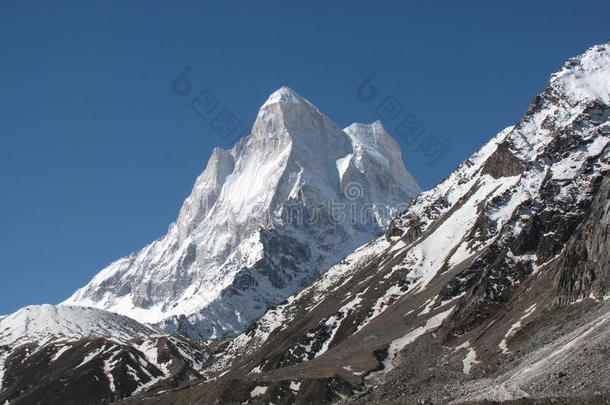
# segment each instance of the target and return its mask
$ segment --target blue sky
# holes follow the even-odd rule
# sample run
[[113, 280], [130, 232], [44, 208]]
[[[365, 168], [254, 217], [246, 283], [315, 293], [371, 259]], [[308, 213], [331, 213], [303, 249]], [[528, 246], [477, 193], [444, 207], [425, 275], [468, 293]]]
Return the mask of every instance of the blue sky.
[[[0, 282], [0, 315], [29, 304], [56, 303], [64, 299], [106, 265], [161, 236], [172, 221], [214, 146], [231, 147], [232, 140], [217, 135], [206, 120], [189, 108], [189, 97], [172, 93], [172, 80], [189, 66], [193, 92], [206, 89], [241, 122], [239, 131], [250, 128], [259, 107], [271, 92], [285, 84], [307, 98], [341, 126], [380, 119], [377, 106], [389, 96], [402, 107], [401, 117], [413, 117], [421, 124], [421, 140], [433, 135], [446, 151], [432, 166], [418, 144], [400, 140], [407, 166], [425, 188], [432, 187], [496, 132], [515, 122], [525, 110], [531, 97], [542, 90], [550, 73], [558, 69], [563, 61], [609, 38], [610, 2], [471, 2], [466, 5], [448, 2], [286, 2], [282, 1], [242, 2], [163, 2], [151, 1], [55, 2], [3, 1], [0, 5]], [[357, 86], [373, 71], [377, 98], [367, 102], [357, 98]], [[387, 129], [396, 136], [392, 124]]]

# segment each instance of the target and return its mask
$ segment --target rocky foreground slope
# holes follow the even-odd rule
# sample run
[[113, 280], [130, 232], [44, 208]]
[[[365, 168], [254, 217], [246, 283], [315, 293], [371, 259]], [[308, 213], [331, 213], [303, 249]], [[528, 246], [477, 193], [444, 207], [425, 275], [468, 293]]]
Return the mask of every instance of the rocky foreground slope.
[[[522, 119], [493, 138], [437, 187], [418, 196], [388, 227], [385, 234], [353, 251], [306, 287], [275, 306], [235, 337], [200, 342], [169, 335], [148, 337], [145, 325], [120, 328], [146, 334], [128, 341], [123, 353], [133, 349], [147, 358], [140, 342], [150, 339], [177, 339], [201, 353], [200, 362], [183, 353], [172, 361], [190, 371], [182, 378], [180, 373], [122, 392], [109, 390], [119, 373], [130, 374], [127, 366], [104, 356], [91, 372], [89, 403], [152, 404], [301, 404], [519, 403], [604, 404], [610, 399], [610, 43], [594, 47], [567, 62], [551, 79], [543, 93], [533, 99]], [[3, 360], [5, 373], [0, 399], [11, 405], [37, 403], [75, 403], [70, 393], [84, 373], [50, 366], [51, 359], [35, 362], [40, 349], [9, 345]], [[42, 392], [53, 392], [56, 402], [45, 402]], [[82, 352], [69, 359], [74, 364], [87, 358]], [[26, 377], [38, 370], [41, 384]], [[158, 356], [148, 360], [161, 371]], [[31, 367], [25, 372], [15, 366], [19, 363]]]

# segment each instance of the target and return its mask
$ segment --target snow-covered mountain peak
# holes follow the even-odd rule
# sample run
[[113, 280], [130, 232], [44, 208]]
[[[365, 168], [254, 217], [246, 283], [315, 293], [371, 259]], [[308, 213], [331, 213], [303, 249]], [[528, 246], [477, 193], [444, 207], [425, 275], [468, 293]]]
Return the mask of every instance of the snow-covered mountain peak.
[[[563, 244], [558, 242], [572, 233], [573, 218], [581, 215], [586, 201], [598, 186], [596, 182], [609, 169], [610, 131], [608, 96], [610, 89], [610, 55], [607, 43], [592, 48], [565, 64], [561, 71], [551, 76], [550, 82], [542, 94], [535, 97], [527, 112], [517, 124], [502, 131], [476, 153], [459, 166], [457, 170], [432, 190], [422, 193], [403, 215], [395, 220], [391, 234], [402, 236], [409, 243], [421, 234], [431, 233], [419, 245], [410, 247], [409, 255], [414, 263], [423, 263], [409, 276], [424, 288], [443, 266], [457, 264], [493, 244], [504, 248], [510, 245], [511, 253], [521, 265], [531, 266], [528, 271], [534, 271], [555, 257]], [[546, 220], [543, 230], [531, 224], [534, 215], [549, 215], [553, 218], [562, 218], [563, 223]], [[571, 230], [557, 230], [555, 235], [549, 231], [551, 225]], [[529, 255], [538, 245], [543, 246], [537, 255]], [[528, 239], [520, 245], [512, 241], [519, 238]], [[435, 257], [434, 261], [425, 261], [428, 256]], [[548, 201], [546, 206], [540, 201]]]
[[160, 332], [148, 326], [141, 324], [130, 318], [111, 312], [94, 308], [68, 305], [50, 305], [46, 304], [28, 306], [0, 319], [0, 346], [36, 342], [40, 344], [40, 340], [46, 340], [59, 337], [76, 339], [91, 336], [107, 337], [116, 339], [125, 340], [156, 335]]
[[358, 123], [354, 123], [343, 130], [349, 135], [352, 140], [352, 142], [370, 151], [374, 151], [382, 153], [383, 155], [392, 160], [402, 160], [401, 152], [398, 144], [386, 131], [381, 122], [378, 120], [371, 124]]
[[342, 178], [344, 174], [347, 170], [350, 162], [356, 168], [361, 171], [365, 171], [367, 167], [376, 166], [384, 167], [384, 170], [391, 171], [395, 177], [400, 178], [404, 184], [409, 184], [411, 191], [415, 194], [419, 193], [420, 189], [416, 181], [405, 168], [400, 147], [396, 141], [387, 132], [380, 121], [376, 121], [372, 124], [358, 123], [354, 123], [344, 129], [344, 132], [351, 138], [353, 153], [338, 162], [338, 169]]
[[381, 122], [378, 120], [371, 124], [359, 123], [354, 123], [344, 129], [344, 130], [350, 137], [355, 147], [364, 149], [373, 156], [378, 157], [380, 154], [383, 158], [378, 161], [387, 165], [402, 163], [402, 156], [400, 148], [398, 144], [386, 131]]
[[292, 155], [309, 159], [315, 158], [321, 154], [325, 154], [325, 158], [336, 158], [347, 153], [351, 148], [350, 138], [331, 120], [314, 105], [291, 89], [283, 87], [273, 93], [260, 109], [252, 129], [252, 139], [249, 139], [250, 145], [256, 144], [256, 148], [263, 148], [266, 154], [272, 154], [280, 152], [290, 145]]
[[311, 103], [284, 86], [273, 93], [260, 109], [250, 135], [242, 139], [230, 150], [214, 149], [206, 168], [196, 181], [191, 194], [184, 202], [177, 221], [169, 227], [168, 234], [138, 252], [116, 262], [98, 274], [91, 283], [75, 293], [66, 303], [104, 308], [159, 326], [170, 332], [181, 332], [193, 337], [216, 337], [240, 331], [269, 307], [305, 285], [351, 251], [382, 232], [389, 222], [421, 189], [405, 168], [398, 146], [379, 124], [361, 124], [346, 133]]
[[265, 107], [272, 104], [279, 103], [284, 103], [305, 104], [312, 105], [295, 91], [288, 87], [282, 86], [271, 94], [261, 108]]
[[560, 71], [551, 76], [550, 86], [555, 88], [569, 99], [574, 102], [585, 100], [597, 100], [610, 105], [610, 41], [603, 44], [597, 45], [590, 48], [584, 53], [567, 61]]
[[[582, 54], [567, 61], [559, 71], [551, 76], [549, 82], [544, 91], [533, 99], [526, 114], [506, 139], [502, 149], [498, 152], [498, 156], [507, 156], [508, 151], [522, 163], [512, 161], [521, 165], [542, 157], [547, 160], [550, 156], [554, 159], [563, 159], [563, 157], [543, 152], [562, 137], [564, 142], [575, 142], [575, 136], [565, 137], [564, 132], [566, 127], [588, 125], [592, 123], [583, 121], [584, 116], [587, 120], [602, 122], [608, 120], [604, 111], [610, 103], [610, 45], [606, 43], [590, 48]], [[603, 148], [606, 140], [594, 132], [586, 134], [587, 142], [594, 142], [586, 148], [591, 150], [585, 154], [595, 153]], [[573, 154], [564, 163], [569, 171], [571, 166], [580, 167], [584, 154]], [[602, 132], [608, 133], [608, 123], [605, 123]], [[569, 163], [569, 159], [578, 159], [578, 164]]]

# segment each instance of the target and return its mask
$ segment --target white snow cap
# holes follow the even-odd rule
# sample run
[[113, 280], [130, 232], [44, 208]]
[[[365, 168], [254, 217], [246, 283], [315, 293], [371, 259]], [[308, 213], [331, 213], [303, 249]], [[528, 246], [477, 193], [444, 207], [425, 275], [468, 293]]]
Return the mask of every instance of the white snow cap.
[[58, 337], [71, 338], [80, 338], [90, 336], [100, 336], [124, 340], [128, 340], [138, 337], [152, 336], [161, 333], [128, 317], [104, 310], [79, 306], [65, 305], [51, 305], [45, 304], [28, 306], [0, 319], [0, 345], [7, 345], [15, 343], [24, 344]]
[[272, 93], [262, 107], [273, 104], [278, 103], [311, 104], [310, 103], [289, 87], [283, 86]]
[[567, 61], [559, 72], [552, 75], [550, 80], [551, 86], [559, 88], [567, 97], [574, 101], [586, 99], [596, 99], [610, 105], [610, 40], [606, 43], [594, 46], [590, 48], [584, 53]]

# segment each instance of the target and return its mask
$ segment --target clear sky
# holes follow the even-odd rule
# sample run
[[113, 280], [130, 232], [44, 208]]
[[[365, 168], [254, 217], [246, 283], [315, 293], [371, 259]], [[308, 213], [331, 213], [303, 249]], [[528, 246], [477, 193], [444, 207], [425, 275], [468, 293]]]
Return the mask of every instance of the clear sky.
[[[531, 97], [542, 90], [549, 76], [568, 58], [609, 39], [610, 1], [458, 2], [271, 1], [215, 1], [187, 2], [131, 1], [43, 2], [2, 0], [0, 10], [0, 315], [29, 304], [58, 303], [87, 281], [104, 266], [163, 235], [215, 146], [230, 147], [233, 141], [219, 136], [210, 125], [211, 118], [199, 117], [189, 106], [191, 95], [208, 88], [222, 108], [227, 108], [241, 122], [237, 132], [250, 128], [259, 107], [271, 92], [285, 84], [310, 100], [342, 127], [355, 121], [370, 122], [379, 118], [378, 105], [391, 95], [402, 108], [401, 117], [415, 117], [420, 125], [418, 142], [400, 138], [406, 166], [426, 189], [435, 185], [496, 132], [515, 122], [526, 109]], [[447, 151], [432, 165], [417, 143], [432, 134]], [[192, 90], [189, 96], [181, 96], [172, 91], [172, 81], [189, 65]], [[375, 100], [367, 101], [357, 97], [358, 85], [374, 71]], [[391, 124], [387, 130], [398, 138]]]

